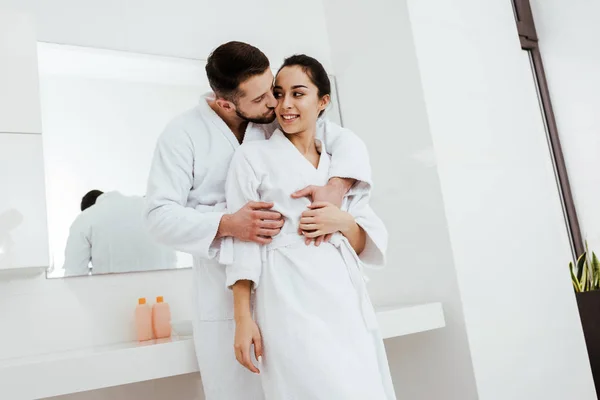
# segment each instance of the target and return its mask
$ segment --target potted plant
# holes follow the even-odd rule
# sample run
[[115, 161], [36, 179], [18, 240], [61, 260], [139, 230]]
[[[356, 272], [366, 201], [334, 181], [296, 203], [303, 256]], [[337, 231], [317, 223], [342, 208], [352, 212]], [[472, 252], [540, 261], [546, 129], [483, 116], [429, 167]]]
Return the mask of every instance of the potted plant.
[[586, 242], [586, 251], [580, 256], [575, 264], [569, 263], [572, 282], [576, 293], [576, 297], [581, 321], [584, 334], [597, 394], [600, 395], [600, 262], [594, 252], [590, 253]]

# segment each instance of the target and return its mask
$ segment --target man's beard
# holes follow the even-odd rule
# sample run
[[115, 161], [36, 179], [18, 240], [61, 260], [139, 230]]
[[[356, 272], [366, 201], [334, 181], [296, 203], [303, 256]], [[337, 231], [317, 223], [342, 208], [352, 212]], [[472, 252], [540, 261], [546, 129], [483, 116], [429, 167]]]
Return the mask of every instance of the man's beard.
[[258, 117], [251, 117], [242, 113], [236, 104], [236, 115], [242, 119], [246, 121], [258, 124], [268, 124], [273, 122], [276, 118], [276, 116], [274, 110], [272, 110], [272, 112], [266, 116], [265, 115]]

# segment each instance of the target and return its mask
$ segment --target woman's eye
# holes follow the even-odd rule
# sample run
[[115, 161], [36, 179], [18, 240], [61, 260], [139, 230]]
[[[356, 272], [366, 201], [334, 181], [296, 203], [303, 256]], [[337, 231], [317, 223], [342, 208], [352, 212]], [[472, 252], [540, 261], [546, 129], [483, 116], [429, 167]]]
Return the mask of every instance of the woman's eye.
[[300, 97], [304, 95], [303, 93], [299, 92], [295, 92], [294, 95], [294, 97]]
[[280, 98], [281, 97], [281, 93], [274, 93], [274, 97], [276, 98]]

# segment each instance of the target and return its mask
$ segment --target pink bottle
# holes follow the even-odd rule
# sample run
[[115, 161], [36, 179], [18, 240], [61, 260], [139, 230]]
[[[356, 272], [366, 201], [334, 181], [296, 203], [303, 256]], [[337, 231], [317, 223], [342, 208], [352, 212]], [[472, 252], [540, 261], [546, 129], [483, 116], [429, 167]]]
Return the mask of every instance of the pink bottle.
[[164, 302], [163, 296], [158, 296], [155, 303], [152, 308], [152, 324], [154, 335], [157, 339], [165, 338], [169, 338], [171, 335], [171, 314], [169, 305]]
[[135, 311], [135, 321], [136, 325], [137, 337], [139, 341], [144, 341], [153, 339], [152, 324], [152, 311], [150, 307], [146, 302], [146, 298], [138, 298], [138, 304]]

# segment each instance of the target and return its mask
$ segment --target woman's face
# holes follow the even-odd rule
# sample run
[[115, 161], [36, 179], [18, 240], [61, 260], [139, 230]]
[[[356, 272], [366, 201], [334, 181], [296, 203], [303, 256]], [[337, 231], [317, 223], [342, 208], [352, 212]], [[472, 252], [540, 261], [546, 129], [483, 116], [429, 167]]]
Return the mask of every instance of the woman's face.
[[276, 109], [276, 113], [278, 121], [283, 131], [287, 134], [296, 134], [315, 127], [319, 113], [326, 108], [329, 102], [329, 95], [325, 95], [321, 99], [318, 95], [318, 89], [301, 67], [297, 66], [290, 66], [282, 69], [278, 74], [275, 81], [274, 91], [274, 95], [278, 103]]

